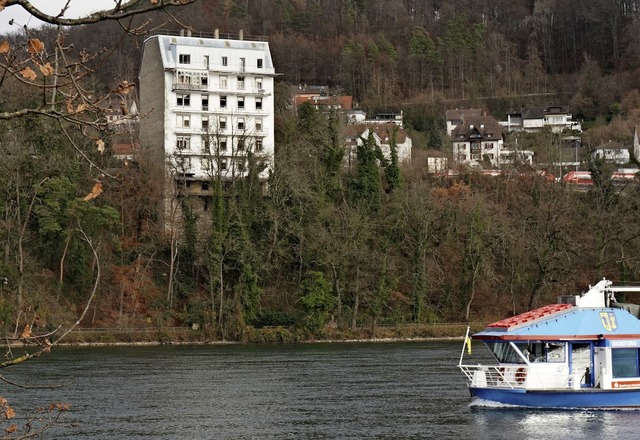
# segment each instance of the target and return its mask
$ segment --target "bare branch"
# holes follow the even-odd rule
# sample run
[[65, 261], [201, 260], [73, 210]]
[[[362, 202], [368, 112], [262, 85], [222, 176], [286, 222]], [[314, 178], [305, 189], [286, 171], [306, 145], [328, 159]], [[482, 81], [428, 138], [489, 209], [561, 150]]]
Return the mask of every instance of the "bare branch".
[[96, 23], [102, 21], [117, 20], [148, 12], [159, 10], [169, 6], [178, 6], [192, 3], [196, 0], [130, 0], [125, 3], [119, 1], [113, 9], [99, 11], [85, 17], [75, 18], [66, 18], [62, 17], [68, 7], [71, 0], [69, 0], [62, 10], [58, 15], [50, 15], [45, 13], [38, 8], [31, 4], [30, 0], [7, 0], [5, 6], [19, 5], [33, 16], [41, 21], [55, 25], [68, 26], [73, 26]]

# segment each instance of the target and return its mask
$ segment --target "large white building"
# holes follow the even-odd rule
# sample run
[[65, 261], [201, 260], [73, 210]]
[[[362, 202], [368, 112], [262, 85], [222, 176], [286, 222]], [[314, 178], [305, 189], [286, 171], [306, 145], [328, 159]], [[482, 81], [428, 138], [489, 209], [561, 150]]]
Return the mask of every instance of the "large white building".
[[140, 110], [141, 117], [140, 130], [141, 149], [155, 162], [163, 164], [167, 181], [177, 186], [189, 187], [187, 193], [205, 196], [210, 193], [210, 183], [213, 178], [221, 177], [227, 181], [243, 177], [248, 173], [249, 161], [260, 163], [260, 177], [265, 181], [273, 164], [274, 146], [274, 81], [275, 71], [267, 40], [262, 37], [244, 37], [242, 33], [233, 37], [219, 35], [217, 31], [214, 35], [206, 37], [188, 35], [154, 35], [144, 42], [139, 80]]

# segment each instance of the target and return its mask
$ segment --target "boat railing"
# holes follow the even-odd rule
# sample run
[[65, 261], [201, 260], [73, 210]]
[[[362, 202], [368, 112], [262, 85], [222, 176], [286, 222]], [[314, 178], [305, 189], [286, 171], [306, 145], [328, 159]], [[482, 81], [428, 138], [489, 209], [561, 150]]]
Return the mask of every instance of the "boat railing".
[[540, 368], [539, 366], [520, 364], [479, 365], [464, 365], [460, 364], [459, 367], [466, 376], [470, 387], [488, 388], [535, 389], [541, 390], [552, 389], [575, 389], [580, 387], [581, 377], [575, 374], [559, 375], [555, 368]]
[[490, 387], [519, 389], [525, 387], [526, 379], [530, 368], [525, 365], [467, 365], [461, 365], [458, 365], [469, 381], [469, 386], [476, 387]]

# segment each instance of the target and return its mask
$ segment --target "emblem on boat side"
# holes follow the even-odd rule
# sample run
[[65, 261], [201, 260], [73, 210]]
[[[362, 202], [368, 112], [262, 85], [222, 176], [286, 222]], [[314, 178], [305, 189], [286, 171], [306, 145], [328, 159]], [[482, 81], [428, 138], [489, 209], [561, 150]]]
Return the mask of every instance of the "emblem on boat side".
[[608, 331], [613, 331], [617, 329], [617, 324], [615, 314], [612, 312], [600, 312], [600, 316], [603, 327]]

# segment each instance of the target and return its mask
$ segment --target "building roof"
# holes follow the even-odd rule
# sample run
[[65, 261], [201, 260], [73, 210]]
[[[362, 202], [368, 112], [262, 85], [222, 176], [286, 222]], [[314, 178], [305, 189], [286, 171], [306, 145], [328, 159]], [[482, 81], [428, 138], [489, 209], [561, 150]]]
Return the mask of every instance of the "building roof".
[[469, 108], [467, 109], [456, 109], [446, 110], [446, 120], [451, 121], [463, 121], [467, 118], [479, 117], [482, 116], [482, 110], [474, 108]]
[[318, 96], [300, 95], [296, 95], [294, 98], [294, 103], [295, 107], [296, 107], [308, 101], [313, 105], [319, 108], [332, 107], [339, 106], [341, 110], [352, 110], [352, 103], [353, 101], [352, 96]]
[[366, 130], [371, 130], [380, 139], [382, 143], [387, 144], [389, 143], [393, 132], [395, 129], [396, 137], [396, 144], [403, 144], [406, 142], [407, 136], [406, 132], [395, 123], [389, 122], [390, 123], [366, 124], [356, 124], [348, 125], [345, 127], [343, 132], [348, 144], [354, 144], [357, 142], [357, 138], [363, 135]]
[[498, 122], [491, 116], [477, 116], [479, 117], [466, 118], [463, 123], [459, 124], [453, 131], [451, 136], [454, 141], [467, 141], [481, 139], [486, 141], [503, 139], [504, 134]]
[[[203, 38], [188, 36], [155, 35], [145, 40], [145, 44], [152, 39], [157, 39], [160, 49], [163, 65], [167, 68], [174, 68], [178, 66], [176, 47], [210, 48], [214, 48], [222, 51], [227, 50], [230, 52], [253, 51], [263, 50], [264, 54], [264, 66], [260, 72], [264, 74], [274, 74], [275, 70], [269, 49], [268, 42], [264, 41], [255, 41], [215, 38]], [[233, 72], [238, 70], [230, 66], [229, 71]], [[248, 68], [246, 73], [251, 73]]]
[[519, 111], [510, 112], [509, 114], [512, 115], [520, 116], [524, 119], [544, 119], [544, 115], [571, 115], [568, 107], [559, 105], [550, 105], [548, 106], [536, 106], [528, 108], [524, 107]]

